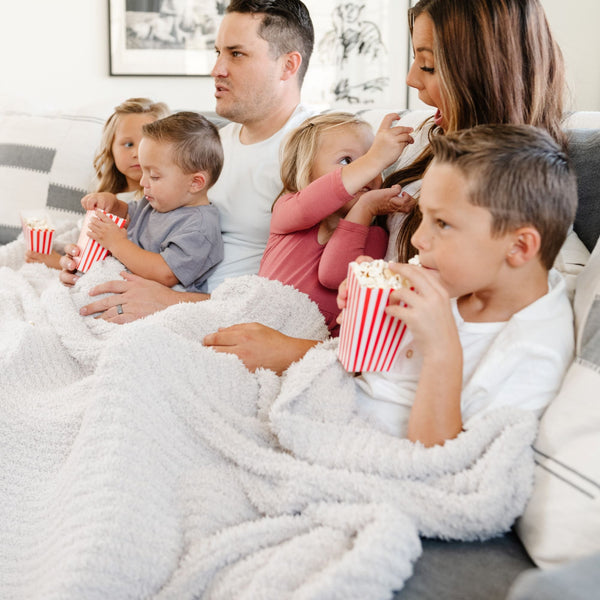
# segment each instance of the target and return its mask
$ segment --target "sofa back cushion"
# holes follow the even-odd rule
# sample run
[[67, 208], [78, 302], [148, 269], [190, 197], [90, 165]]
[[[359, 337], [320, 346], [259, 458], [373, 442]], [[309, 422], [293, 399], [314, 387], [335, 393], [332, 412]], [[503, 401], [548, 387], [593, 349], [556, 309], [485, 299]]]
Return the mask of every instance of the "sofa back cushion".
[[104, 118], [66, 114], [54, 115], [35, 115], [9, 112], [0, 115], [0, 244], [14, 240], [21, 231], [19, 215], [21, 210], [44, 210], [56, 225], [76, 218], [82, 211], [80, 200], [93, 186], [94, 176], [92, 162], [100, 141]]
[[598, 391], [600, 387], [600, 242], [598, 242], [592, 256], [577, 279], [574, 306], [576, 325], [576, 358], [569, 369], [557, 398], [551, 403], [542, 417], [537, 439], [534, 445], [537, 463], [533, 493], [517, 528], [519, 534], [532, 559], [541, 567], [551, 567], [600, 552], [600, 395]]
[[579, 237], [589, 251], [593, 249], [600, 234], [600, 129], [573, 129], [568, 131], [569, 141], [569, 154], [577, 174], [579, 203], [574, 228]]

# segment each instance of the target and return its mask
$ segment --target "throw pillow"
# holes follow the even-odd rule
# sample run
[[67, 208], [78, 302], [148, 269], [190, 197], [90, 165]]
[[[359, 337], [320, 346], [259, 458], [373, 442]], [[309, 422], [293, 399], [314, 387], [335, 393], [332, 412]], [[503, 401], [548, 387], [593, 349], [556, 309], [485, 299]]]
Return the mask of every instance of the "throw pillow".
[[600, 242], [598, 242], [588, 263], [577, 279], [574, 304], [576, 324], [576, 357], [566, 376], [559, 394], [543, 415], [534, 449], [537, 461], [534, 490], [526, 509], [517, 526], [517, 530], [532, 559], [540, 567], [551, 567], [579, 558], [600, 552], [600, 398], [598, 391], [600, 387]]
[[104, 118], [79, 115], [35, 115], [10, 112], [0, 115], [0, 244], [14, 240], [21, 231], [20, 210], [44, 210], [56, 226], [77, 219], [82, 210], [80, 200], [93, 186], [93, 157], [99, 145]]

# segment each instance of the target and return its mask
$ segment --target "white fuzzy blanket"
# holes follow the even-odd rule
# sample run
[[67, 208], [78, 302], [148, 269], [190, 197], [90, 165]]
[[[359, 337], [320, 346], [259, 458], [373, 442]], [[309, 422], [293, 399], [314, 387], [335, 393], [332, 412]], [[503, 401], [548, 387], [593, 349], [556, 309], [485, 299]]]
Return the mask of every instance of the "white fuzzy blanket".
[[256, 277], [243, 277], [222, 283], [209, 302], [179, 305], [130, 325], [117, 326], [77, 315], [92, 282], [115, 273], [119, 266], [112, 258], [83, 278], [72, 292], [58, 284], [55, 273], [38, 264], [0, 271], [0, 598], [136, 598], [387, 599], [408, 577], [421, 550], [419, 535], [465, 540], [482, 539], [507, 530], [523, 509], [531, 487], [533, 468], [530, 446], [535, 433], [535, 418], [510, 412], [495, 412], [443, 447], [428, 449], [387, 435], [360, 418], [353, 409], [354, 383], [338, 364], [333, 340], [318, 345], [280, 379], [268, 370], [250, 374], [236, 357], [216, 353], [200, 344], [204, 334], [231, 323], [258, 320], [293, 335], [324, 338], [327, 330], [314, 304], [294, 289]]

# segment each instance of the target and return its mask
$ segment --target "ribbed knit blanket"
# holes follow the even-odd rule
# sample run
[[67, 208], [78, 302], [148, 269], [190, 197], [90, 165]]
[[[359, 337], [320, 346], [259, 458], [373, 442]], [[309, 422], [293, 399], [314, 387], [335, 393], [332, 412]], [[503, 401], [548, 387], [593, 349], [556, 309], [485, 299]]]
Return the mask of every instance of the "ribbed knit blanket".
[[72, 291], [58, 284], [55, 273], [38, 264], [0, 271], [0, 598], [30, 599], [185, 598], [248, 599], [390, 598], [409, 576], [421, 550], [419, 535], [462, 540], [484, 539], [507, 530], [524, 507], [532, 484], [533, 462], [530, 447], [536, 428], [534, 417], [505, 410], [489, 414], [451, 442], [429, 449], [386, 434], [359, 417], [354, 409], [354, 382], [336, 360], [334, 340], [319, 344], [280, 378], [266, 369], [250, 374], [235, 356], [217, 353], [201, 344], [204, 334], [234, 322], [259, 321], [293, 335], [322, 339], [327, 335], [322, 317], [307, 297], [291, 288], [250, 275], [224, 282], [207, 302], [176, 305], [130, 325], [118, 326], [77, 315], [91, 284], [117, 272], [116, 260], [91, 270]]

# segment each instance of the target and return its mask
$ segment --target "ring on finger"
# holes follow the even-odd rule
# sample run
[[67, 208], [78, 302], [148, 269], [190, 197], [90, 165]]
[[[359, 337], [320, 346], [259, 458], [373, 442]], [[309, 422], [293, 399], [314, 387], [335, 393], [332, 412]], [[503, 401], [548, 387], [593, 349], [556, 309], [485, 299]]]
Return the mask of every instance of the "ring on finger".
[[117, 314], [122, 315], [124, 313], [123, 309], [122, 304], [116, 304]]

